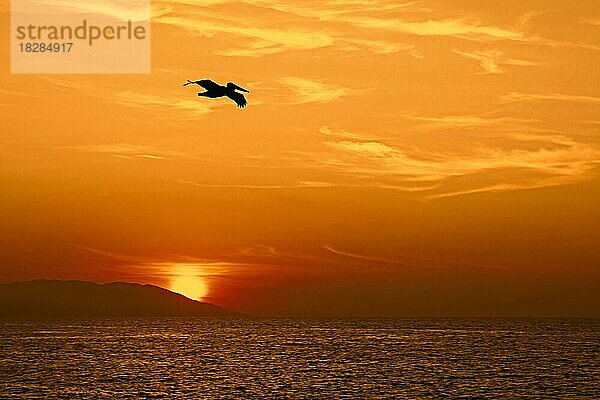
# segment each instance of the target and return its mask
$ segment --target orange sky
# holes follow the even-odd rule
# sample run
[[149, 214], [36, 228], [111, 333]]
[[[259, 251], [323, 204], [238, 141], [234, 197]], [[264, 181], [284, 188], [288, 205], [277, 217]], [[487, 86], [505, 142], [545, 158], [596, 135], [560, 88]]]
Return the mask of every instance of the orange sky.
[[[600, 4], [596, 1], [435, 1], [347, 0], [343, 1], [207, 0], [153, 1], [151, 75], [10, 75], [8, 1], [0, 1], [0, 122], [0, 281], [42, 278], [133, 281], [171, 287], [178, 276], [199, 280], [204, 300], [256, 315], [355, 315], [420, 316], [503, 315], [600, 315], [600, 189], [598, 171], [600, 160]], [[250, 90], [248, 108], [239, 111], [229, 100], [197, 99], [196, 88], [180, 86], [187, 78], [233, 81]]]

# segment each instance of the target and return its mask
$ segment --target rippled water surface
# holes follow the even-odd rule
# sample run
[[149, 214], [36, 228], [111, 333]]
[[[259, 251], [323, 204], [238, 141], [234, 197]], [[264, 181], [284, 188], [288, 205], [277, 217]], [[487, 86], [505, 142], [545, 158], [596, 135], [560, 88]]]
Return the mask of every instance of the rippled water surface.
[[600, 398], [600, 320], [241, 320], [195, 319], [108, 319], [100, 320], [22, 321], [0, 321], [0, 398], [91, 398], [241, 399], [250, 398], [509, 398], [558, 398], [565, 399]]

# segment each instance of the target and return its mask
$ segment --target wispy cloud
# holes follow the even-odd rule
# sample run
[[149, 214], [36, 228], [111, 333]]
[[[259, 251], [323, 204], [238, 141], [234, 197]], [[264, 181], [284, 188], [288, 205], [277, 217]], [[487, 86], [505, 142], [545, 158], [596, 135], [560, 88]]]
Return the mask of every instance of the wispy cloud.
[[172, 150], [158, 148], [154, 146], [136, 144], [122, 143], [117, 143], [115, 144], [99, 144], [72, 146], [61, 146], [58, 148], [69, 150], [85, 152], [105, 154], [122, 158], [134, 158], [163, 159], [167, 159], [173, 157], [181, 157], [187, 155], [184, 153]]
[[186, 30], [192, 34], [207, 37], [213, 37], [218, 34], [231, 35], [247, 39], [243, 46], [226, 48], [218, 51], [218, 54], [226, 56], [253, 57], [258, 57], [280, 53], [291, 50], [309, 50], [330, 47], [334, 47], [338, 50], [351, 51], [366, 49], [377, 54], [391, 54], [406, 51], [410, 54], [414, 53], [414, 45], [381, 39], [357, 37], [333, 30], [329, 27], [318, 28], [296, 27], [284, 30], [276, 27], [270, 27], [267, 23], [263, 26], [255, 24], [251, 25], [244, 21], [233, 19], [226, 21], [211, 18], [211, 14], [206, 14], [182, 16], [165, 13], [154, 18], [155, 22], [175, 26]]
[[[520, 17], [511, 27], [503, 27], [480, 21], [472, 16], [458, 15], [451, 17], [436, 17], [436, 12], [440, 10], [426, 5], [417, 1], [401, 3], [392, 1], [352, 1], [348, 2], [330, 1], [322, 1], [311, 3], [310, 7], [303, 6], [294, 1], [266, 0], [245, 0], [246, 3], [322, 22], [333, 22], [362, 28], [374, 33], [387, 31], [406, 35], [447, 37], [479, 42], [505, 40], [544, 46], [557, 47], [582, 48], [592, 50], [600, 50], [598, 46], [591, 44], [535, 36], [528, 33], [529, 23], [532, 17], [541, 12], [529, 12]], [[598, 18], [593, 18], [585, 22], [595, 24]], [[403, 16], [391, 19], [390, 14]], [[413, 54], [418, 55], [417, 51], [413, 50]], [[527, 60], [513, 60], [518, 62]]]
[[432, 9], [427, 7], [421, 6], [421, 2], [415, 1], [401, 3], [394, 1], [368, 0], [327, 0], [311, 3], [309, 7], [297, 1], [289, 0], [285, 1], [271, 0], [243, 0], [247, 3], [253, 5], [303, 17], [316, 19], [322, 21], [341, 21], [345, 15], [365, 13], [387, 13], [395, 11], [405, 13], [423, 13], [432, 11]]
[[512, 123], [522, 124], [537, 121], [532, 119], [525, 119], [510, 117], [498, 117], [490, 115], [433, 115], [411, 114], [400, 114], [403, 119], [417, 122], [420, 124], [419, 129], [437, 129], [479, 127]]
[[463, 19], [452, 19], [438, 20], [430, 19], [423, 21], [407, 21], [400, 19], [393, 19], [377, 18], [364, 16], [362, 17], [346, 17], [342, 20], [354, 25], [367, 28], [387, 30], [396, 32], [421, 36], [441, 36], [456, 37], [475, 40], [493, 39], [524, 40], [524, 35], [522, 32], [485, 25], [475, 21], [470, 21]]
[[505, 72], [504, 66], [538, 66], [542, 64], [534, 61], [510, 58], [505, 56], [505, 53], [499, 50], [489, 50], [470, 52], [462, 51], [455, 49], [451, 50], [456, 54], [468, 59], [479, 61], [481, 67], [484, 71], [484, 73], [496, 74]]
[[600, 26], [600, 17], [596, 18], [592, 18], [583, 20], [582, 22], [587, 24], [596, 25]]
[[[453, 178], [479, 175], [476, 186], [465, 190], [482, 191], [484, 187], [493, 190], [539, 187], [576, 182], [585, 178], [600, 161], [600, 149], [590, 144], [579, 142], [567, 136], [553, 135], [517, 134], [512, 136], [514, 148], [506, 148], [482, 145], [469, 151], [455, 152], [428, 152], [414, 148], [402, 149], [396, 146], [378, 141], [333, 140], [324, 143], [335, 152], [328, 158], [335, 162], [323, 162], [324, 166], [331, 169], [340, 175], [363, 181], [377, 182], [390, 186], [411, 183], [416, 187], [429, 186], [434, 182], [444, 184]], [[448, 192], [440, 188], [435, 195]]]
[[572, 95], [556, 93], [546, 94], [538, 94], [514, 92], [503, 96], [499, 99], [503, 102], [524, 102], [531, 101], [529, 102], [542, 101], [562, 101], [569, 102], [592, 103], [600, 103], [600, 97], [577, 95]]
[[428, 265], [430, 269], [443, 268], [450, 265], [456, 268], [481, 269], [498, 269], [498, 266], [487, 265], [480, 263], [474, 263], [433, 257], [421, 254], [416, 255], [404, 254], [396, 254], [394, 258], [376, 255], [370, 255], [344, 250], [340, 250], [329, 245], [323, 245], [323, 248], [334, 255], [341, 256], [340, 262], [353, 262], [362, 263], [366, 262], [370, 265], [380, 265], [393, 267], [395, 271], [399, 267], [415, 267], [424, 268], [424, 264]]
[[179, 119], [196, 119], [205, 115], [211, 112], [222, 103], [216, 102], [208, 103], [190, 99], [189, 95], [169, 95], [165, 94], [161, 95], [139, 91], [126, 90], [125, 86], [118, 87], [99, 84], [91, 84], [86, 81], [66, 80], [55, 78], [44, 78], [53, 85], [62, 89], [66, 88], [72, 90], [79, 91], [86, 94], [86, 95], [125, 106], [146, 109], [156, 112], [164, 111], [170, 113], [171, 118], [173, 112], [177, 112]]
[[332, 253], [337, 255], [346, 257], [357, 260], [364, 261], [372, 262], [390, 265], [403, 266], [413, 265], [413, 263], [407, 263], [406, 261], [393, 259], [382, 257], [366, 255], [350, 252], [338, 250], [328, 245], [324, 245], [323, 248], [328, 251]]
[[11, 90], [3, 89], [0, 88], [0, 93], [1, 95], [14, 96], [22, 96], [26, 95], [26, 93], [22, 91]]
[[371, 140], [377, 140], [376, 136], [359, 133], [351, 132], [346, 130], [337, 128], [331, 128], [327, 126], [324, 126], [319, 129], [319, 133], [326, 136], [334, 138], [338, 138], [364, 141]]
[[279, 83], [291, 89], [294, 93], [294, 98], [290, 101], [295, 104], [318, 103], [325, 103], [335, 101], [346, 95], [352, 94], [358, 92], [356, 90], [341, 86], [297, 77], [286, 77], [278, 79]]
[[180, 4], [189, 5], [197, 7], [202, 7], [202, 6], [206, 7], [223, 4], [236, 2], [238, 0], [157, 0], [158, 3], [164, 3], [168, 5], [176, 4]]
[[247, 184], [225, 183], [205, 183], [187, 180], [179, 180], [178, 183], [199, 187], [212, 188], [224, 188], [247, 189], [262, 189], [266, 190], [273, 189], [292, 189], [315, 188], [327, 188], [337, 186], [328, 182], [304, 181], [298, 181], [297, 183], [287, 184]]
[[369, 2], [349, 2], [345, 3], [326, 1], [315, 7], [299, 7], [297, 2], [283, 2], [271, 0], [249, 0], [250, 3], [305, 17], [315, 18], [324, 21], [330, 21], [341, 22], [365, 28], [385, 30], [422, 36], [452, 36], [476, 39], [488, 38], [501, 39], [522, 40], [524, 36], [522, 32], [497, 27], [483, 24], [477, 21], [460, 18], [438, 20], [432, 19], [409, 21], [397, 18], [384, 18], [385, 13], [393, 9], [406, 13], [430, 13], [433, 9], [421, 6], [419, 2], [408, 2], [404, 3], [373, 1]]
[[63, 14], [78, 14], [80, 13], [95, 14], [123, 20], [142, 21], [150, 21], [150, 9], [148, 2], [140, 0], [130, 1], [125, 3], [117, 1], [105, 0], [100, 2], [96, 1], [79, 1], [75, 2], [62, 0], [29, 0], [40, 6], [50, 6], [55, 9], [59, 9]]
[[[267, 0], [247, 0], [240, 2], [214, 0], [207, 3], [188, 0], [181, 0], [167, 3], [155, 13], [153, 21], [181, 28], [195, 35], [207, 37], [218, 35], [231, 35], [248, 40], [242, 45], [219, 50], [218, 54], [228, 56], [258, 57], [280, 53], [290, 50], [309, 50], [329, 47], [344, 51], [367, 50], [377, 54], [392, 54], [403, 51], [415, 57], [419, 56], [413, 45], [355, 33], [350, 33], [345, 29], [332, 28], [331, 24], [307, 24], [305, 18], [310, 18], [319, 21], [339, 21], [337, 16], [368, 12], [383, 12], [400, 9], [404, 12], [426, 10], [413, 2], [402, 4], [376, 1], [370, 2], [354, 1], [350, 2], [325, 1], [306, 7], [299, 6], [297, 2], [284, 3]], [[261, 20], [260, 12], [254, 13], [257, 19], [250, 23], [244, 18], [238, 18], [231, 14], [226, 20], [210, 6], [217, 6], [226, 3], [253, 6], [259, 8], [269, 9], [291, 14], [302, 19], [291, 24], [288, 30], [273, 25], [273, 19]], [[192, 9], [180, 9], [180, 6], [203, 6]]]
[[242, 56], [255, 57], [283, 52], [289, 50], [306, 50], [325, 47], [332, 45], [334, 40], [330, 35], [324, 32], [312, 30], [291, 29], [287, 30], [251, 25], [244, 25], [234, 22], [223, 22], [200, 18], [185, 17], [165, 15], [155, 18], [155, 22], [172, 25], [185, 29], [190, 33], [200, 36], [211, 37], [219, 33], [247, 37], [251, 41], [242, 47], [231, 48], [222, 50], [218, 54], [230, 56]]
[[372, 141], [361, 142], [347, 141], [340, 141], [338, 142], [327, 142], [326, 144], [333, 148], [362, 157], [373, 159], [395, 158], [397, 159], [404, 158], [404, 154], [396, 149], [383, 143]]
[[364, 39], [346, 37], [339, 40], [348, 43], [347, 47], [342, 45], [341, 49], [351, 51], [365, 48], [377, 54], [391, 54], [405, 51], [412, 56], [419, 58], [415, 49], [416, 46], [408, 44], [396, 42], [392, 42], [383, 40], [374, 40]]
[[118, 94], [116, 99], [117, 103], [129, 106], [142, 108], [155, 109], [167, 109], [173, 111], [181, 111], [188, 115], [188, 118], [194, 118], [206, 115], [213, 110], [213, 106], [201, 102], [190, 100], [185, 100], [178, 97], [169, 97], [159, 96], [137, 92], [123, 91]]

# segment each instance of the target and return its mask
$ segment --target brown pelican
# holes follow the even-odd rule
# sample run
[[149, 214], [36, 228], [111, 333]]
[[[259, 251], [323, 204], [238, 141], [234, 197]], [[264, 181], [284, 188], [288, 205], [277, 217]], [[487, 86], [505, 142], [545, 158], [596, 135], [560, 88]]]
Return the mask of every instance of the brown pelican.
[[236, 92], [237, 89], [243, 92], [249, 93], [249, 91], [229, 81], [226, 86], [219, 85], [211, 80], [205, 79], [204, 80], [192, 81], [188, 80], [183, 86], [187, 86], [193, 84], [195, 84], [207, 90], [196, 94], [199, 96], [211, 98], [216, 98], [226, 96], [235, 102], [239, 108], [244, 108], [247, 104], [245, 97], [240, 93]]

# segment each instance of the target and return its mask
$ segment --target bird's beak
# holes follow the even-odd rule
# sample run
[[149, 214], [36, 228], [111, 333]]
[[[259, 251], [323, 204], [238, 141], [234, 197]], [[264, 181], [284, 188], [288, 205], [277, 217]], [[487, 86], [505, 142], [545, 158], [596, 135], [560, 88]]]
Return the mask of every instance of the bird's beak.
[[249, 93], [249, 90], [239, 87], [238, 88], [239, 90], [244, 92]]

